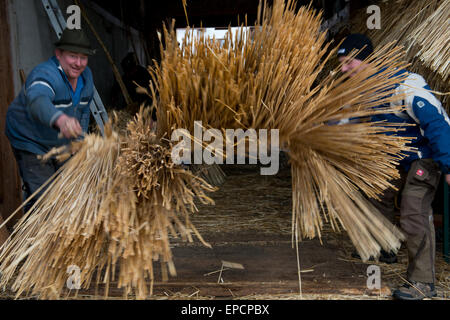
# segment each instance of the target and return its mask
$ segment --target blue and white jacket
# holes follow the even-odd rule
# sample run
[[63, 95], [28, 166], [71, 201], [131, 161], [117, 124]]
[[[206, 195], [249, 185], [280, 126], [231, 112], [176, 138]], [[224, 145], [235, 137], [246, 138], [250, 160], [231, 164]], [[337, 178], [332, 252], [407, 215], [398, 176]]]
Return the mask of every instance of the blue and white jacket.
[[37, 66], [32, 70], [19, 94], [11, 104], [8, 109], [6, 117], [6, 128], [5, 132], [11, 144], [15, 148], [37, 154], [44, 154], [54, 147], [58, 147], [69, 143], [70, 139], [58, 138], [59, 130], [53, 126], [58, 117], [64, 113], [69, 116], [75, 118], [80, 122], [83, 132], [87, 132], [90, 118], [90, 110], [89, 106], [93, 97], [94, 87], [92, 73], [87, 66], [78, 80], [77, 90], [74, 92], [57, 58], [53, 57]]
[[[450, 121], [449, 117], [443, 108], [440, 101], [430, 92], [430, 88], [427, 84], [423, 77], [417, 74], [408, 72], [407, 78], [397, 86], [396, 90], [398, 94], [406, 92], [405, 99], [391, 104], [394, 105], [406, 105], [406, 110], [392, 114], [383, 114], [372, 116], [372, 121], [387, 121], [391, 123], [415, 124], [412, 126], [400, 126], [406, 130], [395, 132], [396, 135], [414, 138], [409, 145], [418, 149], [418, 152], [407, 152], [405, 158], [399, 163], [408, 171], [412, 161], [421, 158], [431, 158], [440, 165], [441, 169], [444, 174], [450, 174]], [[398, 74], [407, 72], [406, 70], [402, 70]]]

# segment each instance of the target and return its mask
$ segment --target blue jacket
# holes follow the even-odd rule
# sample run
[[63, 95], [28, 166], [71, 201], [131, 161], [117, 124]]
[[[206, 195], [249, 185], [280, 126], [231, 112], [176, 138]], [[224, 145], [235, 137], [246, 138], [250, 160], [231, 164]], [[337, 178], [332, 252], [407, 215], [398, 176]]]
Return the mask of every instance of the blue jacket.
[[94, 89], [92, 73], [87, 66], [78, 80], [77, 90], [74, 92], [67, 78], [56, 57], [53, 57], [37, 66], [32, 70], [19, 94], [11, 104], [8, 109], [6, 117], [6, 128], [5, 132], [11, 144], [14, 148], [38, 154], [44, 154], [54, 147], [58, 147], [69, 143], [70, 139], [58, 138], [59, 130], [53, 126], [58, 117], [64, 113], [69, 116], [75, 118], [80, 122], [83, 132], [87, 132], [90, 118], [90, 110], [89, 106], [93, 97]]
[[[420, 158], [431, 158], [440, 165], [442, 172], [446, 174], [450, 173], [450, 121], [449, 117], [443, 108], [440, 102], [429, 90], [431, 90], [425, 81], [420, 75], [408, 72], [407, 78], [397, 86], [396, 91], [399, 93], [406, 92], [405, 100], [400, 100], [392, 105], [406, 105], [406, 110], [392, 114], [383, 114], [372, 116], [372, 121], [387, 121], [391, 123], [396, 123], [413, 124], [413, 126], [400, 126], [406, 130], [393, 133], [397, 135], [414, 138], [409, 145], [418, 149], [418, 152], [408, 152], [407, 155], [400, 163], [406, 170], [409, 170], [411, 162]], [[408, 71], [403, 70], [398, 73], [403, 73]]]

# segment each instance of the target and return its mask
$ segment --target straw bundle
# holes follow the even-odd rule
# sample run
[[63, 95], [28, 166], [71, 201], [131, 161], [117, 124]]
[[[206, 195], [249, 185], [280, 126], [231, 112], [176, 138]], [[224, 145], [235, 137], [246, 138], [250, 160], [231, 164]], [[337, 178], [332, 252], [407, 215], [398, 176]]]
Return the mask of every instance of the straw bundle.
[[150, 127], [150, 113], [142, 111], [127, 127], [127, 136], [121, 137], [110, 129], [105, 140], [89, 134], [84, 141], [74, 145], [78, 151], [68, 162], [17, 228], [15, 234], [0, 250], [0, 270], [4, 275], [0, 283], [4, 287], [18, 268], [19, 275], [12, 288], [18, 293], [36, 293], [43, 297], [60, 297], [65, 282], [67, 266], [76, 265], [82, 269], [82, 287], [87, 289], [95, 273], [98, 283], [102, 273], [107, 288], [115, 277], [116, 266], [120, 265], [118, 286], [126, 289], [125, 294], [135, 289], [140, 299], [148, 294], [148, 281], [153, 282], [153, 260], [162, 262], [163, 278], [167, 277], [166, 265], [171, 275], [175, 274], [169, 243], [169, 234], [191, 240], [192, 231], [201, 239], [189, 219], [189, 214], [195, 211], [194, 198], [206, 203], [212, 202], [204, 192], [215, 190], [202, 179], [172, 162], [170, 155], [173, 147], [168, 138], [175, 129], [182, 128], [193, 131], [195, 121], [202, 121], [205, 128], [230, 129], [279, 129], [280, 145], [287, 147], [292, 161], [293, 193], [293, 230], [297, 239], [320, 236], [323, 220], [330, 219], [336, 231], [342, 226], [349, 234], [363, 259], [378, 255], [380, 247], [395, 251], [400, 247], [401, 233], [378, 214], [360, 194], [360, 190], [373, 198], [389, 185], [388, 179], [399, 176], [394, 166], [405, 148], [406, 139], [384, 135], [393, 129], [382, 123], [363, 122], [332, 126], [329, 121], [353, 117], [365, 117], [380, 112], [393, 112], [401, 108], [373, 108], [400, 98], [389, 96], [394, 92], [392, 86], [402, 80], [402, 76], [393, 76], [397, 69], [404, 67], [401, 49], [386, 46], [369, 59], [370, 65], [350, 79], [335, 70], [316, 84], [318, 77], [327, 61], [335, 54], [334, 49], [327, 55], [326, 33], [320, 31], [321, 16], [306, 6], [295, 12], [295, 2], [275, 1], [273, 7], [261, 6], [254, 31], [242, 31], [232, 38], [230, 31], [223, 45], [202, 35], [192, 40], [186, 39], [180, 49], [173, 29], [166, 30], [161, 65], [150, 69], [153, 80], [148, 89], [157, 111], [158, 126], [155, 134]]
[[[396, 40], [400, 46], [406, 44], [411, 33], [423, 23], [437, 8], [441, 0], [420, 1], [408, 0], [392, 0], [390, 1], [384, 1], [379, 3], [382, 21], [381, 29], [373, 29], [368, 31], [371, 36], [374, 43], [381, 46]], [[368, 29], [364, 20], [364, 26], [366, 30]], [[361, 17], [367, 18], [367, 14], [365, 14]]]
[[43, 195], [18, 223], [12, 236], [2, 247], [0, 258], [2, 274], [1, 283], [4, 287], [22, 261], [26, 258], [12, 287], [20, 295], [23, 291], [29, 295], [32, 287], [37, 294], [43, 288], [54, 285], [42, 294], [44, 298], [60, 292], [67, 278], [66, 269], [72, 264], [83, 266], [89, 265], [96, 266], [103, 263], [105, 255], [91, 255], [92, 251], [83, 250], [83, 246], [89, 238], [97, 240], [90, 241], [93, 251], [99, 253], [105, 251], [106, 234], [101, 232], [101, 215], [99, 203], [112, 182], [111, 177], [118, 154], [119, 143], [117, 135], [108, 132], [105, 139], [87, 135], [83, 143], [77, 143], [72, 150], [79, 149], [77, 153], [64, 167]]
[[325, 219], [323, 207], [318, 204], [316, 198], [328, 208], [328, 214], [338, 230], [338, 221], [348, 231], [363, 258], [378, 254], [380, 247], [394, 249], [399, 247], [400, 233], [381, 217], [372, 213], [374, 209], [358, 193], [358, 187], [373, 198], [389, 185], [388, 180], [399, 175], [394, 167], [407, 140], [381, 134], [390, 130], [380, 124], [366, 123], [331, 126], [325, 125], [329, 121], [343, 118], [367, 116], [376, 112], [392, 112], [392, 109], [372, 109], [377, 105], [396, 100], [400, 97], [386, 98], [392, 85], [399, 82], [402, 78], [393, 76], [397, 69], [406, 66], [401, 62], [402, 52], [399, 48], [384, 47], [370, 61], [372, 68], [366, 69], [350, 80], [335, 71], [314, 88], [314, 82], [333, 52], [326, 56], [329, 44], [325, 43], [325, 33], [319, 33], [320, 15], [303, 6], [297, 13], [292, 9], [293, 1], [285, 5], [279, 1], [272, 8], [264, 7], [251, 37], [243, 32], [233, 39], [230, 32], [223, 45], [202, 36], [192, 39], [186, 39], [180, 48], [177, 44], [173, 29], [165, 32], [166, 46], [162, 52], [163, 57], [161, 67], [154, 68], [153, 75], [158, 88], [151, 88], [152, 92], [159, 92], [158, 118], [166, 123], [164, 132], [170, 132], [174, 128], [188, 128], [192, 133], [194, 121], [201, 120], [205, 128], [231, 128], [280, 129], [280, 145], [288, 146], [293, 165], [294, 231], [299, 231], [300, 237], [314, 237], [318, 235]]
[[[449, 41], [448, 29], [449, 19], [448, 15], [449, 9], [448, 0], [415, 1], [411, 0], [392, 0], [388, 1], [380, 1], [376, 4], [380, 7], [381, 15], [381, 29], [368, 30], [366, 23], [367, 17], [366, 8], [362, 9], [354, 15], [354, 19], [350, 23], [350, 31], [366, 34], [371, 38], [374, 45], [378, 48], [393, 41], [406, 48], [406, 58], [411, 64], [408, 70], [422, 75], [433, 90], [445, 93], [450, 92], [450, 82], [448, 81]], [[446, 110], [450, 113], [450, 100], [448, 95], [443, 95], [441, 100]]]

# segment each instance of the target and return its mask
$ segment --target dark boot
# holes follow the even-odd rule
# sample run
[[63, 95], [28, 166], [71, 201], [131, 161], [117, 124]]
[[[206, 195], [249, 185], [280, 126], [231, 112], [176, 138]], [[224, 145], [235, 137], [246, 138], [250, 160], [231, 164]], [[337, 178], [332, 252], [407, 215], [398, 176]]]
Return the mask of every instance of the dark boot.
[[398, 261], [397, 255], [393, 252], [387, 252], [383, 250], [381, 250], [380, 254], [379, 261], [384, 263], [389, 264], [397, 263]]

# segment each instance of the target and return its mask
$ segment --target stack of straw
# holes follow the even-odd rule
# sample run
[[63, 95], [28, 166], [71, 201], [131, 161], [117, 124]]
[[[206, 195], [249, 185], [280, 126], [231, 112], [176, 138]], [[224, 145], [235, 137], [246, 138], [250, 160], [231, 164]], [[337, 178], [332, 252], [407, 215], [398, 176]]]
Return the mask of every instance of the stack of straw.
[[[226, 175], [220, 167], [219, 165], [215, 164], [210, 165], [204, 164], [191, 164], [189, 167], [193, 174], [200, 177], [213, 186], [218, 186], [222, 185], [225, 181]], [[113, 123], [115, 132], [122, 133], [126, 135], [128, 123], [139, 113], [130, 108], [127, 108], [122, 110], [115, 112], [115, 117], [117, 120]], [[156, 128], [157, 124], [155, 121], [152, 125], [153, 128]]]
[[420, 46], [420, 50], [416, 54], [425, 65], [441, 75], [443, 80], [446, 82], [450, 75], [450, 0], [444, 0], [437, 9], [410, 34], [410, 40]]
[[[362, 122], [328, 126], [329, 121], [355, 117], [367, 117], [376, 113], [398, 111], [401, 107], [373, 108], [401, 98], [389, 96], [394, 92], [393, 86], [404, 78], [394, 75], [397, 69], [405, 66], [400, 49], [386, 46], [368, 59], [370, 66], [349, 79], [335, 70], [315, 84], [327, 61], [336, 54], [334, 49], [327, 55], [326, 33], [320, 32], [321, 16], [307, 6], [295, 11], [295, 2], [276, 0], [272, 8], [265, 4], [260, 6], [254, 32], [243, 30], [233, 38], [230, 31], [223, 45], [204, 36], [186, 40], [179, 47], [173, 28], [166, 30], [161, 65], [152, 68], [151, 74], [154, 80], [148, 89], [158, 113], [158, 127], [155, 134], [150, 127], [150, 113], [142, 111], [128, 126], [126, 136], [121, 136], [109, 130], [105, 139], [91, 135], [73, 146], [77, 151], [50, 183], [46, 192], [20, 222], [13, 235], [0, 249], [0, 270], [3, 274], [0, 284], [5, 287], [17, 272], [12, 288], [18, 294], [36, 294], [43, 298], [60, 298], [67, 278], [66, 270], [69, 265], [80, 266], [82, 288], [88, 288], [94, 275], [107, 286], [116, 279], [116, 266], [120, 266], [117, 283], [128, 294], [134, 289], [138, 298], [145, 298], [151, 291], [153, 280], [153, 261], [159, 260], [171, 275], [175, 274], [169, 243], [169, 235], [192, 239], [192, 232], [202, 239], [189, 220], [189, 215], [196, 210], [194, 198], [206, 203], [212, 203], [205, 193], [215, 189], [202, 179], [172, 162], [170, 155], [173, 145], [168, 138], [175, 129], [182, 128], [193, 131], [194, 121], [202, 121], [205, 128], [230, 129], [279, 129], [280, 145], [287, 147], [292, 161], [293, 195], [293, 234], [297, 240], [320, 236], [325, 220], [331, 221], [335, 230], [346, 230], [363, 259], [378, 255], [380, 249], [398, 250], [402, 234], [378, 213], [359, 192], [375, 197], [391, 184], [388, 179], [398, 177], [395, 166], [406, 147], [407, 139], [385, 135], [393, 129], [384, 123]], [[163, 267], [163, 279], [169, 275]]]

